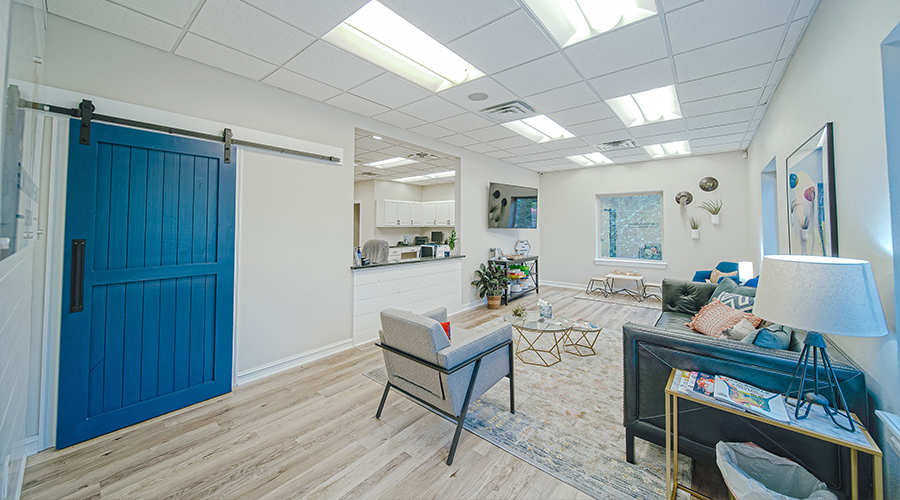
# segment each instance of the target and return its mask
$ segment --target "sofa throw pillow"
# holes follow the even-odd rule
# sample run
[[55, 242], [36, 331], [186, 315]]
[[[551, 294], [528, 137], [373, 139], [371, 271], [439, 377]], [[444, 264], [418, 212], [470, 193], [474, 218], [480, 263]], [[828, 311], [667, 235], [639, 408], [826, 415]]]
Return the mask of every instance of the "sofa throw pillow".
[[698, 312], [686, 326], [706, 335], [713, 337], [719, 337], [725, 329], [733, 327], [743, 319], [746, 319], [749, 323], [755, 327], [760, 323], [761, 319], [749, 313], [738, 311], [717, 299], [713, 299]]
[[737, 310], [745, 312], [752, 313], [753, 304], [755, 299], [751, 297], [729, 292], [726, 292], [721, 294], [718, 298], [721, 302]]
[[728, 273], [724, 273], [714, 268], [711, 273], [710, 279], [710, 283], [718, 284], [720, 279], [724, 277], [735, 277], [738, 275], [738, 271]]
[[741, 342], [753, 344], [757, 346], [775, 349], [785, 350], [789, 348], [791, 340], [791, 334], [782, 329], [769, 329], [780, 325], [773, 325], [773, 327], [767, 328], [760, 328], [759, 330], [743, 339]]
[[740, 341], [747, 337], [747, 336], [756, 333], [756, 328], [746, 319], [741, 319], [736, 325], [730, 328], [726, 328], [722, 333], [719, 338], [726, 338], [731, 340]]
[[448, 340], [453, 340], [451, 339], [450, 326], [450, 322], [448, 321], [446, 322], [440, 322], [441, 325], [445, 332], [448, 337]]
[[734, 293], [738, 287], [737, 283], [730, 278], [727, 278], [720, 281], [715, 289], [711, 295], [711, 299], [714, 298], [718, 298], [724, 293]]

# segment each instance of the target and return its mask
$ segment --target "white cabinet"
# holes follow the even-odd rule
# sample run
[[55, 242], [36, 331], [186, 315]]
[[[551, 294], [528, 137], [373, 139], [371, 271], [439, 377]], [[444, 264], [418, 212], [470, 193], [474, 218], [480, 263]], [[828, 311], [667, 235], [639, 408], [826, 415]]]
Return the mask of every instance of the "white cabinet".
[[422, 202], [398, 200], [384, 200], [376, 200], [376, 227], [442, 227], [455, 226], [455, 200]]

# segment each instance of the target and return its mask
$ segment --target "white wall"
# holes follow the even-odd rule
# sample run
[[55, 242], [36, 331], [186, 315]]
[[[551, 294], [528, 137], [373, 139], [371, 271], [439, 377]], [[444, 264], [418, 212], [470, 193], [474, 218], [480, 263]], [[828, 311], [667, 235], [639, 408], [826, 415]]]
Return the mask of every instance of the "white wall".
[[[553, 282], [585, 286], [591, 277], [604, 275], [616, 269], [632, 270], [636, 268], [645, 275], [645, 281], [660, 281], [665, 277], [690, 280], [696, 270], [711, 269], [721, 261], [755, 260], [755, 234], [748, 230], [751, 220], [747, 213], [746, 161], [736, 152], [546, 173], [541, 178], [541, 188], [539, 192], [539, 225], [543, 225], [542, 244], [546, 254], [540, 260], [541, 279]], [[665, 269], [641, 268], [631, 264], [595, 264], [597, 234], [596, 195], [663, 191], [663, 260], [669, 266]], [[698, 208], [702, 202], [716, 199], [724, 200], [720, 226], [712, 226], [709, 213]], [[691, 192], [694, 198], [683, 217], [674, 195], [683, 190]], [[712, 176], [719, 180], [719, 187], [710, 193], [699, 190], [698, 183], [705, 176]], [[701, 219], [700, 240], [691, 240], [688, 219], [691, 215]]]
[[442, 201], [455, 199], [456, 189], [455, 183], [444, 183], [446, 184], [428, 185], [422, 187], [422, 197], [421, 201]]
[[360, 201], [360, 234], [359, 241], [361, 246], [367, 241], [375, 237], [375, 180], [354, 182], [354, 200]]
[[350, 263], [351, 249], [350, 234], [344, 224], [335, 224], [335, 220], [352, 220], [352, 192], [345, 188], [352, 182], [352, 170], [290, 156], [247, 149], [241, 151], [238, 161], [237, 313], [236, 317], [235, 364], [239, 384], [307, 359], [314, 353], [325, 353], [349, 346], [348, 332], [352, 330], [352, 318], [348, 313], [352, 307]]
[[[881, 66], [880, 44], [900, 20], [900, 3], [895, 0], [875, 0], [864, 2], [847, 2], [839, 0], [822, 0], [777, 89], [749, 149], [751, 164], [748, 180], [754, 228], [761, 233], [762, 224], [759, 220], [759, 172], [772, 158], [776, 158], [779, 176], [778, 221], [781, 237], [780, 252], [786, 253], [787, 215], [784, 175], [786, 158], [827, 122], [834, 122], [835, 174], [839, 253], [842, 257], [865, 259], [871, 262], [889, 326], [895, 331], [894, 282]], [[898, 369], [897, 333], [893, 332], [884, 338], [831, 337], [866, 373], [866, 381], [877, 408], [895, 413], [900, 412], [900, 373]], [[900, 487], [896, 480], [900, 472], [900, 464], [889, 455], [885, 476], [895, 480], [886, 482], [885, 498], [900, 498]]]

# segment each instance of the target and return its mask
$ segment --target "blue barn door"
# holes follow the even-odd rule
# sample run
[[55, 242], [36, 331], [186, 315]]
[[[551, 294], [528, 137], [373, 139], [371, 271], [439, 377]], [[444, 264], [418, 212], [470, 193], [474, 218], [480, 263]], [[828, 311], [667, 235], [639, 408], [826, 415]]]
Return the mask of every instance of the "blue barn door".
[[231, 388], [235, 209], [235, 165], [223, 163], [223, 144], [92, 122], [89, 145], [79, 145], [80, 120], [71, 120], [66, 211], [66, 239], [59, 375], [57, 449], [229, 392]]

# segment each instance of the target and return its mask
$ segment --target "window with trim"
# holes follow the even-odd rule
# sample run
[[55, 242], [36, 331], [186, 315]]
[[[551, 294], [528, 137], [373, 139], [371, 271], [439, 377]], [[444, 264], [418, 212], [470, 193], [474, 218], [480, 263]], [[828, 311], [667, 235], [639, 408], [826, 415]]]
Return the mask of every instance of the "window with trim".
[[615, 258], [659, 261], [663, 260], [662, 231], [662, 192], [620, 195], [597, 195], [597, 220], [598, 258]]

